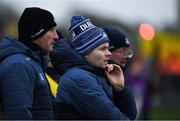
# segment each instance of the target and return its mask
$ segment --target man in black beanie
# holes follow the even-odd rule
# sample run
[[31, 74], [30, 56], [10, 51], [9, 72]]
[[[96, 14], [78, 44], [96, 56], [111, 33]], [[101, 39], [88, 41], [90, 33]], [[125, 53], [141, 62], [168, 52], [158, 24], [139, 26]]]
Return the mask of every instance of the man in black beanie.
[[30, 120], [39, 119], [44, 119], [48, 120], [50, 119], [54, 119], [54, 111], [52, 99], [49, 87], [47, 80], [44, 75], [45, 70], [47, 66], [48, 62], [47, 58], [43, 55], [51, 51], [52, 51], [54, 42], [59, 38], [55, 29], [56, 24], [53, 17], [52, 13], [46, 10], [36, 7], [31, 7], [25, 9], [20, 18], [18, 24], [18, 29], [19, 35], [17, 40], [11, 36], [6, 36], [0, 45], [0, 108], [3, 115], [5, 117], [8, 119], [32, 119]]

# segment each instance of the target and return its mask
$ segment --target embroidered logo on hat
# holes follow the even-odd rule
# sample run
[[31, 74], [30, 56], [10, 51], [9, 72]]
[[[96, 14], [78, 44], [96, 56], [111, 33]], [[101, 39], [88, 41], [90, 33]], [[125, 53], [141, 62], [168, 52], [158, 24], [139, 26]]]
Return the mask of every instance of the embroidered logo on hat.
[[125, 42], [128, 46], [130, 44], [128, 38], [126, 36], [125, 41]]
[[80, 25], [81, 30], [83, 31], [89, 28], [95, 26], [93, 24], [88, 21], [88, 22], [83, 23], [85, 24]]
[[35, 34], [30, 36], [31, 38], [32, 39], [37, 36], [41, 34], [44, 30], [45, 29], [42, 29], [40, 30], [36, 33]]
[[70, 30], [71, 36], [72, 34], [73, 41], [82, 34], [90, 29], [93, 29], [91, 28], [96, 27], [89, 21], [84, 21], [86, 22], [82, 23], [78, 26], [77, 25]]

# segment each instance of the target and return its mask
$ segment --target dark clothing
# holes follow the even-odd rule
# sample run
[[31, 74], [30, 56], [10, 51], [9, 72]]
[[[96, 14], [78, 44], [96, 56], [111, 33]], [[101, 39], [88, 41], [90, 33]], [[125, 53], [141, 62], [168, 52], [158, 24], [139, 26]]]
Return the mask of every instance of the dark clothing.
[[1, 42], [0, 47], [0, 87], [1, 107], [2, 111], [7, 119], [54, 119], [54, 112], [52, 99], [48, 83], [44, 75], [42, 68], [46, 68], [47, 63], [47, 59], [46, 59], [42, 57], [40, 52], [38, 51], [34, 52], [26, 46], [12, 37], [8, 36]]
[[127, 67], [126, 65], [124, 66], [122, 66], [111, 60], [110, 59], [108, 63], [111, 64], [115, 64], [120, 66], [123, 72], [124, 73]]
[[60, 79], [60, 75], [56, 72], [58, 71], [56, 70], [52, 67], [47, 67], [46, 72], [58, 85]]
[[135, 104], [134, 99], [127, 85], [122, 91], [118, 92], [113, 89], [109, 82], [104, 74], [104, 70], [92, 66], [87, 63], [82, 56], [73, 51], [66, 41], [61, 40], [55, 44], [54, 52], [51, 54], [52, 60], [54, 67], [58, 67], [64, 74], [60, 80], [56, 97], [56, 109], [57, 113], [56, 118], [59, 119], [107, 119], [122, 120], [135, 119], [136, 115], [136, 108]]

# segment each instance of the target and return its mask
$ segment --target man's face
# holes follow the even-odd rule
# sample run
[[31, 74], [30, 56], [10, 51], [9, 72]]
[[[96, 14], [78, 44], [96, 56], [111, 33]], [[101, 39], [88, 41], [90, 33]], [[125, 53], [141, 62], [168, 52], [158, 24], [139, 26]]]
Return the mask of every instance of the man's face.
[[105, 69], [105, 68], [108, 63], [109, 58], [110, 60], [111, 53], [108, 49], [109, 47], [109, 43], [106, 43], [102, 44], [96, 47], [95, 49], [85, 56], [86, 60], [91, 64], [97, 67], [99, 67]]
[[55, 41], [58, 39], [58, 35], [54, 27], [52, 28], [48, 31], [41, 37], [34, 41], [34, 43], [35, 43], [39, 46], [45, 50], [49, 52], [53, 50], [53, 46]]
[[129, 58], [129, 48], [127, 47], [122, 47], [120, 48], [119, 48], [113, 51], [111, 56], [111, 60], [120, 65], [124, 67], [126, 63]]

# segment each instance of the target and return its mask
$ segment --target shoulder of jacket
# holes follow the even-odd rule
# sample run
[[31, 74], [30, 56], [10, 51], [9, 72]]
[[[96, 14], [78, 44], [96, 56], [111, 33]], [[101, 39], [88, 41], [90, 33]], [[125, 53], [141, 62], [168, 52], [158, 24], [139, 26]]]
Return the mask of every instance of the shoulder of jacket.
[[36, 71], [36, 69], [40, 70], [38, 68], [38, 64], [32, 59], [26, 55], [22, 54], [13, 54], [15, 55], [11, 55], [6, 58], [5, 57], [5, 61], [4, 59], [1, 64], [3, 70], [3, 68], [8, 68], [16, 64], [17, 65], [18, 64], [27, 68], [32, 68], [33, 70], [33, 67]]
[[12, 63], [15, 62], [21, 63], [26, 62], [31, 62], [31, 60], [34, 60], [28, 56], [24, 54], [18, 53], [20, 54], [16, 54], [8, 56], [5, 60], [5, 61], [12, 62]]
[[79, 77], [91, 75], [95, 75], [94, 74], [86, 70], [82, 69], [78, 67], [76, 67], [69, 69], [65, 74], [69, 75], [69, 74], [73, 76], [78, 76], [76, 77], [80, 76]]

